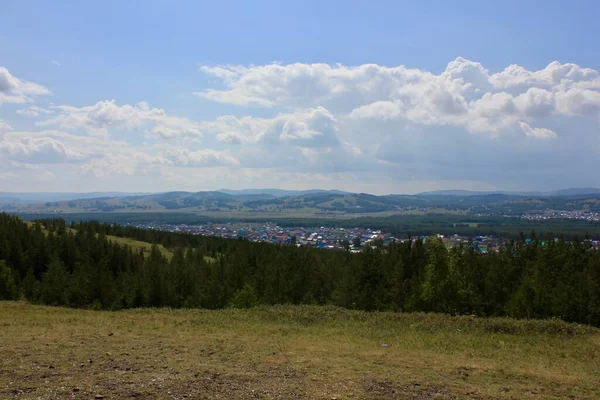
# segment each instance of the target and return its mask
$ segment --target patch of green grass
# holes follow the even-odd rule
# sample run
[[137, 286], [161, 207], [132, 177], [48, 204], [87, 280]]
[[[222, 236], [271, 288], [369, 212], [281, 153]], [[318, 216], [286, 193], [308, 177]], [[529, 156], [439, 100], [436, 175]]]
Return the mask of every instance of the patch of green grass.
[[[107, 240], [118, 244], [122, 246], [127, 246], [131, 248], [135, 251], [143, 250], [142, 251], [145, 257], [149, 256], [152, 248], [152, 244], [148, 242], [139, 241], [131, 238], [120, 237], [111, 235], [106, 235]], [[169, 260], [173, 257], [173, 253], [168, 249], [162, 245], [158, 244], [157, 246], [163, 256]], [[67, 230], [76, 235], [77, 229], [67, 228]], [[35, 224], [30, 221], [25, 221], [25, 223], [31, 227]], [[207, 260], [207, 262], [214, 262], [215, 260], [210, 257], [204, 257], [211, 259], [211, 261]], [[47, 229], [42, 229], [43, 232], [47, 234]]]
[[[149, 256], [153, 245], [151, 243], [147, 242], [140, 241], [130, 238], [114, 236], [110, 235], [106, 235], [107, 239], [122, 246], [127, 246], [131, 248], [135, 251], [143, 250], [142, 251], [145, 257]], [[168, 249], [162, 245], [158, 244], [157, 246], [163, 256], [169, 260], [173, 257], [173, 253]]]
[[213, 257], [209, 256], [205, 256], [203, 257], [205, 262], [209, 263], [213, 263], [217, 262], [217, 259]]
[[[141, 241], [130, 238], [107, 235], [107, 239], [116, 243], [122, 246], [127, 246], [131, 248], [135, 251], [143, 250], [142, 251], [145, 257], [147, 257], [150, 255], [152, 247], [152, 243], [146, 242]], [[164, 246], [159, 244], [157, 246], [162, 255], [168, 260], [171, 260], [173, 256], [173, 252]], [[204, 256], [204, 260], [209, 263], [213, 263], [217, 261], [215, 258], [208, 256]]]
[[97, 394], [112, 398], [210, 398], [233, 399], [257, 398], [344, 399], [552, 399], [567, 398], [593, 399], [600, 397], [600, 329], [555, 321], [523, 321], [449, 316], [433, 314], [371, 313], [329, 307], [297, 306], [260, 307], [246, 310], [229, 309], [216, 311], [199, 310], [142, 309], [115, 312], [80, 310], [35, 306], [17, 302], [0, 302], [0, 398], [92, 398]]

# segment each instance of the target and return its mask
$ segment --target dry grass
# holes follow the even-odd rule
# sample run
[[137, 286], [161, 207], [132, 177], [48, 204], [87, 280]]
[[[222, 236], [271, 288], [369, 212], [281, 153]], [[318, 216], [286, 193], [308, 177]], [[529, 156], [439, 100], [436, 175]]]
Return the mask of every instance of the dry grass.
[[150, 309], [110, 312], [43, 307], [14, 302], [0, 303], [0, 398], [48, 399], [53, 398], [72, 398], [89, 399], [99, 395], [109, 398], [213, 399], [344, 399], [513, 399], [600, 398], [600, 330], [552, 321], [520, 321], [420, 314], [364, 313], [325, 307], [264, 307], [248, 310], [186, 310]]

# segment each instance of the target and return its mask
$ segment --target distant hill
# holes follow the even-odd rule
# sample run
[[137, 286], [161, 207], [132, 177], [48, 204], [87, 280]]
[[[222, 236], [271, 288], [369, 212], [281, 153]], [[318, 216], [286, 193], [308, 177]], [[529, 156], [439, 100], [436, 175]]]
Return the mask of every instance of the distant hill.
[[436, 196], [440, 195], [447, 196], [478, 196], [497, 195], [520, 196], [535, 196], [533, 197], [550, 195], [543, 192], [530, 192], [508, 191], [480, 191], [458, 190], [438, 190], [436, 191], [431, 191], [419, 193], [418, 195], [427, 196]]
[[306, 195], [323, 193], [338, 194], [346, 194], [350, 193], [338, 190], [322, 190], [318, 189], [306, 190], [294, 190], [272, 189], [244, 189], [238, 190], [224, 189], [220, 189], [219, 192], [225, 193], [233, 195], [247, 195], [251, 194], [255, 195], [260, 194], [264, 194], [271, 195], [275, 197], [302, 196]]
[[[238, 202], [262, 200], [271, 201], [278, 199], [311, 197], [326, 198], [334, 202], [338, 199], [363, 198], [369, 198], [371, 202], [378, 202], [389, 203], [390, 199], [403, 199], [403, 203], [409, 203], [413, 206], [426, 206], [431, 203], [451, 204], [478, 203], [490, 203], [492, 195], [498, 201], [515, 200], [520, 197], [561, 197], [580, 198], [600, 196], [600, 188], [570, 188], [551, 192], [491, 191], [443, 190], [425, 192], [414, 195], [395, 195], [377, 196], [363, 193], [359, 194], [336, 190], [322, 190], [246, 189], [237, 190], [223, 189], [216, 191], [209, 191], [193, 192], [181, 191], [158, 193], [112, 192], [0, 192], [0, 207], [5, 206], [17, 207], [29, 204], [54, 203], [80, 201], [81, 205], [87, 204], [81, 200], [100, 200], [111, 203], [136, 204], [151, 202], [163, 203], [176, 199], [180, 200], [180, 206], [186, 206], [195, 202], [220, 201]], [[465, 201], [466, 197], [488, 197], [484, 199]], [[286, 200], [279, 204], [298, 203], [298, 201]]]
[[533, 192], [519, 191], [479, 191], [457, 190], [441, 190], [424, 192], [417, 194], [424, 196], [440, 195], [451, 196], [479, 196], [500, 194], [503, 195], [529, 197], [567, 196], [584, 196], [600, 194], [600, 189], [596, 188], [572, 188], [547, 192], [531, 191]]
[[576, 196], [593, 195], [600, 194], [600, 189], [596, 188], [573, 188], [569, 189], [559, 190], [553, 193], [553, 195], [560, 196]]
[[116, 192], [87, 192], [89, 193], [74, 192], [0, 192], [0, 201], [6, 201], [10, 200], [28, 203], [33, 202], [59, 201], [64, 200], [87, 199], [105, 197], [115, 197], [132, 196], [148, 194], [148, 193]]
[[532, 193], [447, 191], [430, 192], [418, 195], [386, 195], [380, 196], [362, 193], [348, 193], [333, 191], [305, 191], [301, 193], [292, 191], [293, 195], [283, 196], [284, 192], [257, 193], [259, 190], [223, 191], [187, 192], [183, 191], [125, 196], [109, 196], [105, 194], [101, 197], [51, 201], [29, 202], [0, 202], [0, 211], [35, 213], [174, 212], [225, 217], [249, 217], [253, 218], [286, 217], [303, 218], [307, 217], [380, 216], [416, 214], [501, 215], [517, 215], [542, 212], [547, 210], [582, 211], [600, 212], [600, 195], [569, 195], [578, 191], [562, 191], [568, 195], [532, 195]]

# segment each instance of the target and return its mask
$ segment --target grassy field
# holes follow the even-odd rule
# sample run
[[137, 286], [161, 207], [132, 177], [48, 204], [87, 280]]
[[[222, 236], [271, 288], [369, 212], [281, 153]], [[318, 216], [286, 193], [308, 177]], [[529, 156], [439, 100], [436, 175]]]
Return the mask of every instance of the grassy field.
[[68, 398], [83, 399], [104, 398], [183, 399], [468, 399], [600, 399], [600, 330], [556, 321], [517, 321], [506, 319], [485, 319], [427, 314], [367, 313], [328, 307], [295, 306], [263, 307], [247, 310], [191, 310], [147, 309], [113, 312], [80, 310], [35, 306], [17, 302], [0, 302], [0, 398], [43, 399]]
[[[150, 255], [152, 247], [151, 243], [136, 240], [131, 238], [114, 236], [112, 235], [106, 235], [107, 239], [122, 246], [127, 246], [131, 248], [135, 251], [141, 250], [146, 258]], [[157, 246], [163, 256], [170, 260], [173, 256], [173, 252], [162, 245], [157, 245]], [[215, 258], [208, 256], [204, 256], [204, 260], [209, 263], [216, 262]]]
[[[145, 257], [149, 256], [152, 248], [152, 244], [147, 242], [140, 241], [130, 238], [107, 235], [107, 239], [122, 246], [127, 246], [131, 248], [136, 251], [142, 250]], [[157, 246], [163, 256], [170, 260], [174, 254], [170, 250], [159, 244]]]

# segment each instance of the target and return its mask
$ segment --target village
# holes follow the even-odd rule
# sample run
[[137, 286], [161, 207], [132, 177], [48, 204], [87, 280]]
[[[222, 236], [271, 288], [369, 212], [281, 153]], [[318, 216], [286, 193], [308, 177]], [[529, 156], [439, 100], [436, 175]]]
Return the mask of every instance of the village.
[[[381, 246], [386, 247], [391, 243], [398, 242], [402, 243], [408, 240], [416, 241], [418, 238], [399, 238], [380, 230], [374, 230], [367, 228], [343, 228], [322, 226], [318, 227], [283, 227], [273, 223], [231, 223], [209, 223], [201, 225], [174, 224], [134, 224], [130, 225], [140, 228], [160, 230], [170, 232], [190, 233], [197, 235], [219, 237], [230, 239], [242, 238], [254, 242], [260, 242], [314, 247], [323, 249], [342, 250], [347, 250], [351, 252], [361, 252], [366, 246], [373, 247]], [[456, 234], [448, 236], [439, 234], [434, 236], [438, 238], [449, 248], [460, 245], [470, 246], [482, 253], [497, 251], [501, 243], [498, 238], [491, 236], [483, 236], [469, 237]], [[427, 240], [427, 236], [420, 236], [423, 241]]]
[[582, 220], [589, 221], [600, 222], [600, 212], [578, 211], [551, 211], [549, 210], [543, 213], [530, 213], [524, 214], [520, 216], [522, 219], [533, 220], [565, 219]]

